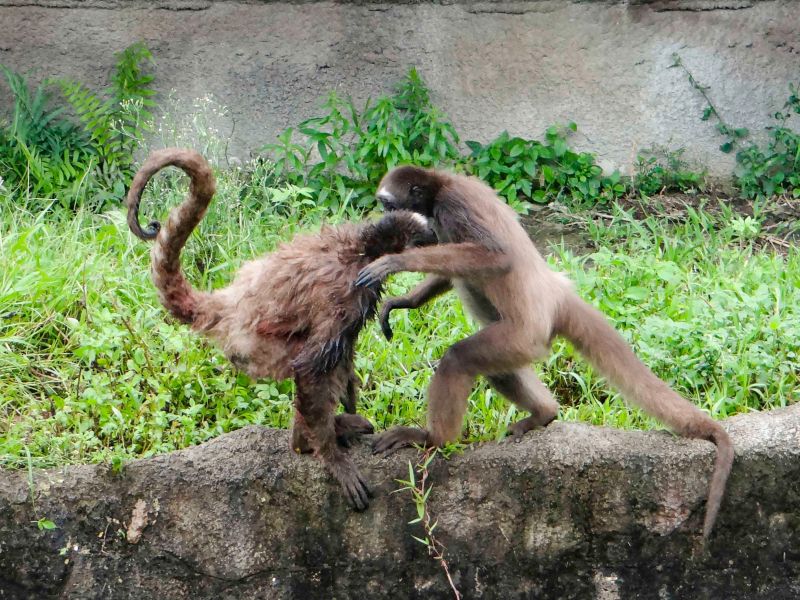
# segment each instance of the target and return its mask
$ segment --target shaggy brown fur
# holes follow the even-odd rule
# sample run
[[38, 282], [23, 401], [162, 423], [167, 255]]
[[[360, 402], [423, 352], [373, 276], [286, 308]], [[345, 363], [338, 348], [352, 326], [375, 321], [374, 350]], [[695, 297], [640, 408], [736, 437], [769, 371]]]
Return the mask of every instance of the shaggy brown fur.
[[382, 257], [362, 270], [356, 285], [371, 285], [393, 272], [414, 271], [433, 274], [407, 296], [386, 301], [380, 318], [385, 334], [392, 336], [387, 317], [393, 308], [416, 308], [433, 297], [455, 287], [467, 309], [484, 325], [478, 333], [453, 345], [443, 356], [429, 387], [428, 429], [396, 428], [378, 438], [375, 451], [387, 451], [416, 442], [437, 446], [454, 440], [460, 435], [468, 397], [476, 375], [484, 375], [499, 392], [531, 414], [510, 427], [516, 437], [537, 426], [545, 426], [557, 416], [558, 404], [530, 367], [532, 361], [546, 358], [554, 335], [564, 336], [628, 398], [684, 436], [712, 441], [717, 445], [717, 458], [709, 489], [703, 533], [705, 539], [709, 536], [718, 512], [733, 459], [733, 444], [724, 429], [699, 409], [675, 393], [636, 357], [625, 340], [611, 327], [600, 312], [579, 298], [565, 276], [550, 270], [509, 207], [498, 198], [494, 191], [477, 179], [403, 166], [388, 173], [379, 185], [378, 196], [387, 209], [411, 209], [432, 220], [441, 245], [410, 250], [398, 255]]
[[[320, 232], [296, 237], [272, 253], [244, 264], [229, 287], [205, 293], [192, 288], [180, 270], [180, 252], [192, 231], [201, 220], [215, 191], [215, 181], [208, 163], [193, 150], [167, 149], [153, 152], [135, 176], [127, 198], [129, 227], [139, 238], [156, 240], [151, 253], [151, 273], [161, 301], [170, 313], [196, 331], [214, 340], [233, 364], [254, 378], [267, 377], [278, 379], [294, 377], [296, 383], [295, 416], [291, 446], [298, 452], [314, 451], [341, 484], [349, 501], [359, 510], [368, 507], [369, 487], [337, 442], [346, 444], [348, 436], [373, 432], [369, 421], [355, 414], [357, 387], [352, 365], [355, 339], [366, 321], [373, 316], [381, 284], [355, 288], [352, 283], [360, 268], [386, 253], [402, 252], [409, 245], [435, 243], [436, 239], [426, 220], [411, 212], [393, 213], [374, 223], [322, 227]], [[163, 229], [156, 221], [143, 230], [138, 221], [138, 209], [142, 192], [152, 175], [169, 164], [181, 168], [191, 179], [189, 196], [172, 211]], [[341, 398], [348, 414], [334, 416], [334, 408]]]

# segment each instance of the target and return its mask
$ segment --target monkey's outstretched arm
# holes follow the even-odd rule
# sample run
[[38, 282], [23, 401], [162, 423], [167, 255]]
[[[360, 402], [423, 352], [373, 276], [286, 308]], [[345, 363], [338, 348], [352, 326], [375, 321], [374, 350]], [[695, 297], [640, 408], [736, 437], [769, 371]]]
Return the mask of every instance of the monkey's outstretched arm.
[[373, 286], [390, 274], [405, 271], [431, 273], [446, 278], [476, 278], [489, 277], [503, 274], [511, 270], [511, 259], [501, 250], [495, 250], [474, 242], [463, 242], [408, 249], [401, 253], [386, 255], [374, 261], [360, 271], [354, 285], [360, 287]]
[[452, 283], [448, 278], [437, 275], [428, 275], [419, 285], [406, 295], [388, 299], [383, 304], [380, 316], [380, 323], [382, 331], [387, 340], [391, 340], [393, 336], [392, 330], [389, 324], [389, 315], [392, 310], [397, 309], [416, 309], [434, 298], [452, 289]]

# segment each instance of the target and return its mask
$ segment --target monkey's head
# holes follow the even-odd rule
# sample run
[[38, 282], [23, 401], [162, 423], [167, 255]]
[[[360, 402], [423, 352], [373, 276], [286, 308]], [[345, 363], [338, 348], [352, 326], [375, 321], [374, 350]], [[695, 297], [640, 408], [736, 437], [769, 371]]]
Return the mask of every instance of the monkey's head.
[[434, 200], [442, 185], [441, 176], [431, 170], [413, 166], [401, 166], [393, 169], [384, 176], [379, 184], [376, 196], [383, 206], [385, 210], [390, 211], [405, 209], [428, 217], [432, 217]]
[[405, 248], [437, 244], [438, 238], [425, 217], [415, 212], [406, 210], [392, 210], [366, 229], [364, 236], [364, 253], [373, 259], [386, 254], [393, 254], [402, 252]]

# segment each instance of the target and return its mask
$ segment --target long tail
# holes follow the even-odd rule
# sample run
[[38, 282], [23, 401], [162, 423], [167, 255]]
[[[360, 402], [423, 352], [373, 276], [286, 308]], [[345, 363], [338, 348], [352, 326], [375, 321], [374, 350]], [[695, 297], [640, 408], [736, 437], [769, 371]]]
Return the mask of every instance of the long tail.
[[683, 436], [711, 441], [717, 446], [717, 455], [713, 474], [709, 486], [703, 532], [704, 539], [708, 538], [717, 516], [734, 456], [733, 445], [726, 431], [697, 407], [683, 398], [657, 377], [636, 356], [629, 345], [608, 322], [603, 314], [574, 294], [570, 294], [563, 305], [555, 331], [573, 343], [585, 358], [620, 391], [626, 399], [638, 405], [650, 414], [668, 425], [677, 433]]
[[[128, 223], [131, 230], [139, 239], [149, 240], [156, 239], [151, 254], [152, 277], [162, 303], [171, 314], [184, 323], [192, 323], [195, 317], [200, 294], [190, 286], [181, 271], [180, 262], [180, 252], [193, 230], [202, 219], [209, 203], [215, 192], [215, 179], [207, 162], [199, 153], [188, 149], [169, 148], [152, 152], [135, 176], [127, 196]], [[189, 192], [184, 201], [170, 212], [167, 222], [163, 227], [157, 222], [151, 222], [146, 229], [142, 229], [137, 217], [142, 193], [147, 183], [153, 175], [163, 168], [170, 165], [181, 168], [191, 179]]]

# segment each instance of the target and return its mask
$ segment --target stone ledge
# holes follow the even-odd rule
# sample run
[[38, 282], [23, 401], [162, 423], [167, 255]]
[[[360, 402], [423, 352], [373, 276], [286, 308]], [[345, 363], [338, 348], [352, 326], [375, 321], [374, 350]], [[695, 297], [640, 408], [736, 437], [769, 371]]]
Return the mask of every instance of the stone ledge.
[[[33, 472], [34, 503], [26, 472], [0, 472], [0, 598], [56, 597], [105, 598], [451, 598], [441, 570], [411, 536], [421, 532], [408, 522], [416, 515], [408, 493], [392, 493], [416, 456], [410, 449], [387, 459], [373, 458], [364, 444], [351, 451], [377, 495], [367, 513], [349, 511], [336, 487], [316, 461], [289, 453], [286, 431], [249, 427], [193, 448], [128, 464], [119, 476], [104, 465], [87, 465]], [[561, 422], [527, 436], [521, 443], [486, 443], [431, 466], [431, 503], [456, 581], [465, 598], [794, 598], [800, 588], [800, 404], [789, 408], [733, 418], [725, 423], [736, 444], [736, 461], [708, 555], [693, 557], [692, 549], [701, 526], [707, 482], [714, 454], [711, 444], [676, 438], [664, 432], [622, 431]], [[57, 530], [39, 531], [34, 522], [43, 516], [57, 523]], [[132, 523], [138, 502], [139, 524]]]

